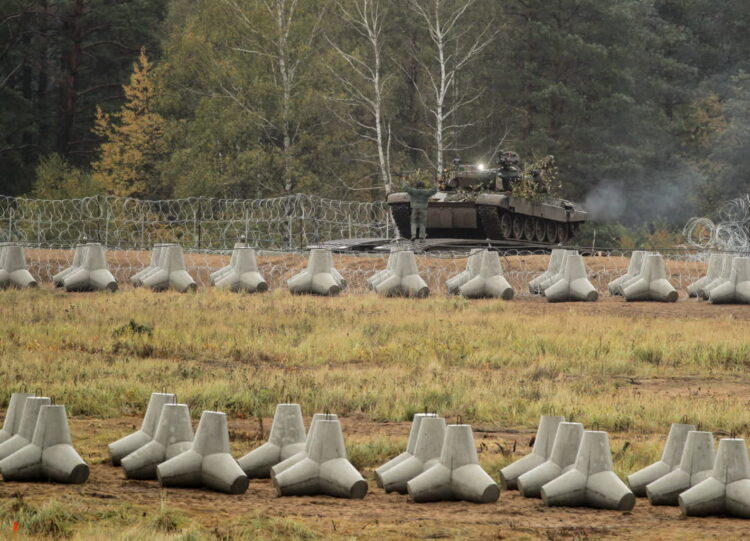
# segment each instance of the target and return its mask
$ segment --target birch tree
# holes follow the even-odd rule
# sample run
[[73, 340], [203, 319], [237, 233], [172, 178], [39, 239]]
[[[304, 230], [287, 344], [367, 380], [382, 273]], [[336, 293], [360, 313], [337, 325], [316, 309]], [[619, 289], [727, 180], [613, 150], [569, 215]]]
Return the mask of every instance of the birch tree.
[[[383, 74], [383, 35], [388, 9], [382, 0], [355, 0], [347, 5], [340, 2], [337, 5], [343, 21], [353, 30], [358, 40], [365, 44], [365, 53], [347, 52], [331, 40], [328, 41], [343, 61], [347, 73], [334, 67], [330, 68], [335, 79], [339, 81], [344, 94], [342, 100], [348, 109], [338, 117], [357, 132], [360, 137], [374, 145], [377, 153], [377, 163], [381, 186], [387, 194], [391, 191], [392, 185], [390, 170], [390, 138], [384, 114], [384, 99], [389, 76]], [[359, 110], [365, 112], [362, 119], [358, 114]]]
[[472, 123], [461, 123], [457, 114], [460, 110], [478, 99], [482, 93], [472, 92], [459, 86], [458, 78], [461, 71], [478, 58], [484, 49], [490, 44], [496, 33], [491, 21], [478, 29], [466, 20], [471, 8], [476, 4], [478, 0], [411, 0], [411, 6], [429, 37], [429, 50], [425, 53], [415, 52], [414, 57], [423, 75], [424, 84], [413, 80], [419, 99], [427, 114], [428, 131], [434, 142], [434, 160], [424, 153], [438, 171], [443, 170], [446, 150], [458, 150], [457, 138], [461, 130]]

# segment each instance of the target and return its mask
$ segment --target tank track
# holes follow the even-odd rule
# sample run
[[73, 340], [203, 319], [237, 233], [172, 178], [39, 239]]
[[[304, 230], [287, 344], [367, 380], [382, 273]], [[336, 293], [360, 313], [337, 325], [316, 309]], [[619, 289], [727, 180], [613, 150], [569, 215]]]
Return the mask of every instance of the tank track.
[[401, 237], [407, 239], [411, 238], [411, 216], [410, 205], [407, 203], [398, 203], [390, 205], [393, 219]]

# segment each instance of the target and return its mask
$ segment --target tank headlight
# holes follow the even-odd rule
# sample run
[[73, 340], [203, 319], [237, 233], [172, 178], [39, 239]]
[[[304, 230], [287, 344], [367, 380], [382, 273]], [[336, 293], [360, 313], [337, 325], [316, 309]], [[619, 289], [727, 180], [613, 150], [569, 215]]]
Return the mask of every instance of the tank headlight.
[[485, 170], [485, 165], [481, 163], [479, 163], [477, 167], [481, 171]]

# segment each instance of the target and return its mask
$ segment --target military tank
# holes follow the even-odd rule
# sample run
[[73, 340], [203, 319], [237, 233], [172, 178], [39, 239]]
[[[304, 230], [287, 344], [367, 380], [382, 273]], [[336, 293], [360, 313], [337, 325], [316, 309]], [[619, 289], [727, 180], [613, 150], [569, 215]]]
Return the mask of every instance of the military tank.
[[[502, 152], [499, 158], [499, 168], [486, 169], [479, 165], [463, 164], [458, 160], [438, 177], [438, 192], [428, 201], [427, 222], [427, 238], [488, 239], [498, 241], [555, 245], [565, 242], [574, 237], [580, 227], [587, 220], [587, 213], [575, 203], [548, 195], [541, 171], [533, 171], [525, 177], [520, 168], [518, 155], [513, 152]], [[401, 237], [410, 238], [410, 196], [407, 192], [390, 193], [386, 199]]]

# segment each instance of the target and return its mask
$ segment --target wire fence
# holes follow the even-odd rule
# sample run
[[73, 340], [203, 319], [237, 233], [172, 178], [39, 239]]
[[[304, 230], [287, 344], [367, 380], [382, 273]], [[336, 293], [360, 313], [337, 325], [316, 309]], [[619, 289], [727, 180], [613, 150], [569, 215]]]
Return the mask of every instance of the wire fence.
[[16, 241], [49, 248], [71, 247], [85, 239], [118, 249], [147, 249], [156, 243], [174, 242], [182, 245], [185, 250], [220, 250], [229, 248], [242, 235], [256, 248], [297, 250], [321, 241], [342, 238], [392, 238], [395, 234], [386, 203], [380, 202], [351, 202], [327, 199], [311, 195], [299, 194], [269, 199], [226, 199], [196, 198], [149, 201], [111, 196], [97, 196], [79, 199], [53, 200], [0, 197], [0, 241]]

